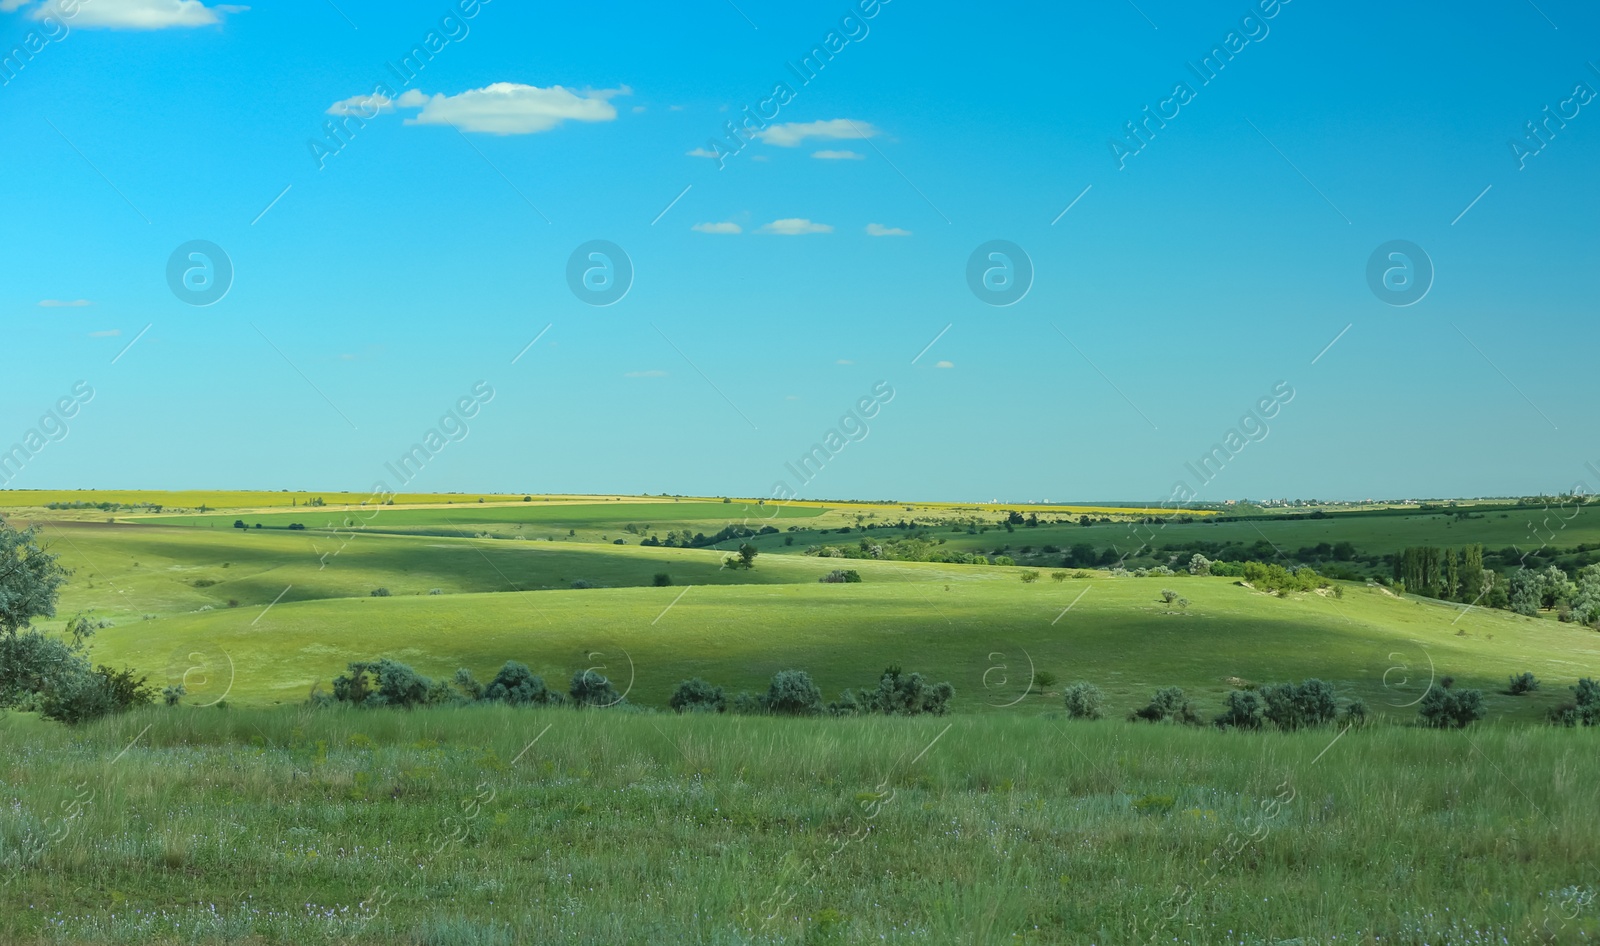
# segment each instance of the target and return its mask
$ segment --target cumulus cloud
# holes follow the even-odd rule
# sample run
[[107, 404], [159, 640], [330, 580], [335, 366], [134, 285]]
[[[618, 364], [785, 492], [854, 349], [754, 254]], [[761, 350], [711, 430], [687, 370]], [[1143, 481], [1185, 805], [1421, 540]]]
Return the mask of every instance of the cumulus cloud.
[[865, 156], [854, 151], [844, 150], [820, 150], [813, 153], [813, 157], [817, 159], [830, 160], [862, 160]]
[[834, 119], [807, 123], [783, 123], [771, 125], [755, 133], [756, 137], [768, 144], [783, 147], [795, 147], [801, 144], [808, 138], [837, 139], [866, 139], [881, 133], [869, 123], [844, 119]]
[[876, 237], [887, 237], [910, 236], [911, 232], [901, 228], [893, 227], [889, 227], [876, 223], [870, 223], [866, 226], [865, 231], [868, 235]]
[[546, 88], [514, 83], [500, 82], [454, 95], [436, 94], [429, 96], [413, 89], [402, 94], [395, 104], [404, 108], [421, 108], [417, 116], [406, 119], [406, 124], [435, 125], [452, 125], [464, 131], [503, 135], [536, 133], [551, 130], [565, 121], [608, 122], [617, 118], [617, 110], [608, 100], [615, 96], [632, 94], [628, 87], [577, 92], [558, 85]]
[[742, 228], [737, 223], [729, 222], [708, 222], [694, 224], [691, 229], [698, 232], [713, 234], [738, 234], [742, 232]]
[[668, 372], [661, 370], [653, 370], [635, 371], [625, 373], [625, 377], [632, 378], [653, 378], [668, 377]]
[[[200, 0], [94, 0], [80, 4], [71, 20], [71, 26], [87, 28], [154, 30], [170, 28], [191, 28], [221, 23], [219, 14], [243, 12], [250, 9], [246, 6], [224, 5], [208, 7]], [[46, 16], [61, 15], [54, 4], [45, 3], [33, 7], [28, 14], [33, 20], [43, 20]], [[0, 10], [13, 11], [27, 5], [27, 0], [2, 0]]]
[[335, 103], [327, 109], [326, 114], [345, 116], [354, 115], [361, 118], [368, 118], [380, 113], [394, 111], [394, 102], [382, 94], [376, 93], [354, 96]]
[[51, 308], [69, 308], [86, 307], [92, 304], [89, 300], [82, 299], [67, 301], [51, 299], [45, 299], [38, 303], [38, 307]]
[[799, 235], [821, 233], [831, 233], [834, 228], [830, 225], [816, 223], [806, 218], [786, 218], [776, 220], [761, 227], [761, 232], [766, 233], [785, 235]]

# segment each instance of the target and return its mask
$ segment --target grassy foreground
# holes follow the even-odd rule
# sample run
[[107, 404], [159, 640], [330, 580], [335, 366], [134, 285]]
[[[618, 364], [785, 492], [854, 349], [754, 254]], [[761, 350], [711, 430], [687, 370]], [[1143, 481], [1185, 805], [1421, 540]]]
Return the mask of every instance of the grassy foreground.
[[1444, 733], [1401, 727], [1248, 734], [1004, 715], [909, 719], [812, 720], [488, 709], [413, 712], [183, 709], [150, 709], [73, 731], [7, 716], [0, 725], [0, 942], [147, 943], [1072, 943], [1401, 944], [1587, 942], [1600, 933], [1592, 903], [1600, 854], [1600, 766], [1593, 732], [1517, 726]]

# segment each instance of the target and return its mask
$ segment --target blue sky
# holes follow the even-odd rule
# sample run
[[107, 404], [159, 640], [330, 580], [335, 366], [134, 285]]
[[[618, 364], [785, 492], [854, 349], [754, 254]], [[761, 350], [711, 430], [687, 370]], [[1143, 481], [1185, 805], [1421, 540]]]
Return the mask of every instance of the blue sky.
[[[1600, 432], [1587, 353], [1597, 350], [1596, 158], [1599, 151], [1600, 12], [1571, 0], [1419, 5], [1138, 0], [996, 5], [699, 0], [673, 5], [533, 5], [339, 0], [243, 8], [176, 0], [91, 0], [73, 8], [0, 0], [1, 89], [5, 279], [0, 281], [0, 448], [19, 441], [81, 380], [95, 395], [7, 479], [10, 487], [369, 489], [479, 381], [495, 393], [407, 487], [414, 490], [652, 492], [839, 497], [970, 500], [1162, 499], [1185, 481], [1197, 498], [1477, 496], [1599, 486]], [[188, 305], [167, 283], [168, 258], [195, 239], [221, 246], [234, 272], [227, 294], [211, 306]], [[1393, 239], [1421, 246], [1434, 272], [1421, 302], [1392, 306], [1367, 282], [1368, 257]], [[590, 306], [567, 282], [569, 256], [593, 239], [621, 247], [634, 275], [620, 302]], [[967, 284], [969, 256], [994, 239], [1023, 249], [1033, 281], [1014, 305], [992, 306]], [[1282, 381], [1295, 395], [1205, 483], [1187, 470]], [[895, 393], [806, 483], [787, 470], [882, 381]], [[434, 55], [407, 83], [390, 68], [433, 31]], [[323, 129], [339, 106], [366, 116], [334, 151]], [[738, 147], [723, 129], [748, 106], [768, 119]], [[806, 83], [789, 66], [831, 42], [831, 59]], [[1220, 71], [1200, 64], [1218, 46], [1231, 55]]]

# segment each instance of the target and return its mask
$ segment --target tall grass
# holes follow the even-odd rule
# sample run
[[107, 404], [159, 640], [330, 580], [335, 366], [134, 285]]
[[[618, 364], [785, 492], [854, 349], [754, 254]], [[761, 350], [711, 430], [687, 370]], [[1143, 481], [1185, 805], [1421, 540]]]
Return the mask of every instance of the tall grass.
[[1250, 734], [1038, 717], [794, 720], [491, 708], [406, 712], [337, 710], [145, 710], [76, 730], [41, 725], [0, 730], [0, 942], [221, 943], [1096, 943], [1506, 943], [1591, 941], [1598, 933], [1592, 900], [1600, 856], [1600, 766], [1592, 731], [1487, 726], [1453, 734], [1402, 727]]

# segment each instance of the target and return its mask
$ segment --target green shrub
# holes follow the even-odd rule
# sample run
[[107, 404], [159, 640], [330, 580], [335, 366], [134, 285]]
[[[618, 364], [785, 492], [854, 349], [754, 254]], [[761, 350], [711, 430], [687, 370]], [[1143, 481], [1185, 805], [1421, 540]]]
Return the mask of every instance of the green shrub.
[[574, 704], [580, 709], [587, 707], [603, 708], [617, 705], [623, 702], [623, 697], [617, 693], [609, 680], [592, 669], [576, 671], [570, 681], [569, 694]]
[[1573, 688], [1574, 700], [1552, 709], [1549, 715], [1551, 722], [1561, 725], [1570, 726], [1580, 725], [1589, 726], [1600, 725], [1600, 684], [1589, 678], [1581, 678]]
[[858, 694], [846, 689], [840, 701], [829, 705], [828, 710], [835, 715], [875, 714], [888, 715], [944, 715], [948, 713], [948, 704], [954, 694], [953, 686], [947, 682], [931, 684], [918, 672], [906, 674], [898, 667], [890, 667], [883, 672], [876, 690], [862, 690]]
[[136, 677], [130, 668], [118, 670], [102, 665], [90, 673], [73, 675], [44, 694], [40, 707], [41, 716], [70, 724], [82, 723], [153, 702], [153, 691], [143, 676]]
[[1313, 677], [1299, 684], [1289, 683], [1263, 687], [1260, 691], [1264, 705], [1263, 716], [1285, 732], [1332, 723], [1338, 716], [1338, 704], [1331, 685]]
[[763, 697], [762, 704], [766, 711], [780, 715], [815, 715], [822, 710], [822, 699], [820, 691], [806, 672], [802, 670], [783, 670], [772, 676], [767, 694]]
[[722, 688], [696, 677], [680, 682], [669, 699], [669, 705], [675, 712], [726, 712], [727, 702]]
[[1103, 717], [1104, 695], [1099, 688], [1085, 681], [1080, 681], [1067, 686], [1063, 691], [1063, 699], [1066, 712], [1069, 718], [1085, 720], [1097, 720]]
[[1225, 711], [1213, 720], [1219, 728], [1235, 728], [1253, 730], [1261, 728], [1264, 718], [1264, 706], [1260, 697], [1255, 691], [1241, 690], [1232, 690], [1225, 696]]
[[371, 708], [389, 706], [409, 708], [430, 703], [430, 693], [436, 701], [440, 694], [431, 680], [418, 674], [408, 665], [382, 657], [379, 661], [353, 662], [347, 665], [347, 673], [336, 677], [333, 682], [333, 698], [338, 701]]
[[1509, 677], [1508, 695], [1523, 695], [1537, 690], [1540, 684], [1536, 677], [1529, 671]]
[[482, 698], [488, 701], [505, 703], [516, 706], [529, 705], [555, 705], [564, 701], [560, 693], [549, 690], [541, 677], [532, 673], [526, 665], [513, 661], [507, 661], [484, 690]]
[[1130, 715], [1130, 719], [1157, 722], [1173, 721], [1191, 725], [1199, 724], [1201, 720], [1181, 687], [1166, 687], [1156, 690], [1149, 704], [1135, 711]]
[[1419, 703], [1419, 715], [1425, 725], [1434, 728], [1462, 728], [1483, 717], [1486, 711], [1483, 705], [1481, 691], [1473, 689], [1458, 690], [1434, 684]]

